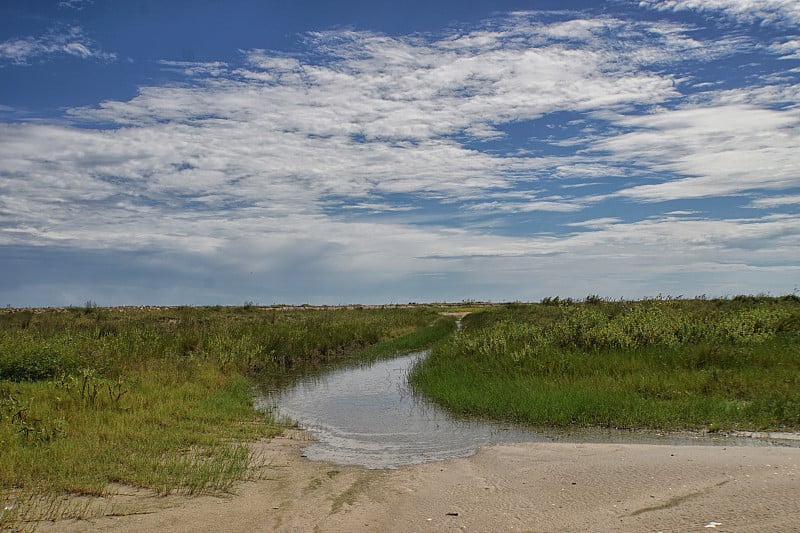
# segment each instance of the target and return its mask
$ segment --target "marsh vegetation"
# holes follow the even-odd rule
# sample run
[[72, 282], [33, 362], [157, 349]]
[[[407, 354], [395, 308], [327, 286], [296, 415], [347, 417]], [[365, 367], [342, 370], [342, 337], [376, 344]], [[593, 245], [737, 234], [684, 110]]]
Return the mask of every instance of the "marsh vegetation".
[[[454, 413], [542, 427], [591, 426], [631, 428], [727, 430], [800, 430], [800, 298], [790, 297], [738, 297], [731, 299], [611, 301], [594, 296], [580, 302], [550, 298], [539, 303], [465, 307], [415, 306], [316, 309], [258, 307], [100, 308], [94, 305], [65, 309], [3, 311], [0, 317], [0, 487], [6, 505], [0, 510], [0, 528], [31, 520], [83, 515], [83, 509], [61, 505], [76, 495], [104, 495], [115, 483], [145, 488], [161, 493], [225, 493], [238, 481], [258, 475], [258, 464], [247, 442], [281, 432], [281, 426], [267, 414], [253, 408], [253, 385], [293, 373], [385, 357], [433, 345], [432, 354], [411, 372], [411, 387]], [[469, 313], [456, 333], [453, 317], [441, 317], [440, 312]]]
[[362, 309], [285, 309], [253, 307], [106, 309], [91, 305], [80, 308], [42, 310], [8, 311], [0, 314], [0, 487], [6, 504], [0, 510], [0, 527], [29, 518], [52, 518], [76, 512], [52, 504], [63, 495], [102, 495], [113, 482], [152, 489], [163, 495], [175, 491], [190, 493], [227, 491], [233, 483], [253, 475], [254, 459], [246, 442], [278, 433], [281, 429], [268, 414], [254, 411], [252, 387], [257, 380], [294, 368], [350, 358], [373, 358], [422, 345], [449, 333], [453, 326], [441, 321], [435, 311], [426, 307]]
[[547, 299], [538, 304], [512, 304], [484, 310], [464, 318], [462, 331], [433, 349], [432, 354], [411, 374], [411, 383], [419, 391], [455, 413], [487, 417], [546, 427], [575, 425], [632, 428], [728, 430], [800, 429], [800, 299], [792, 295], [779, 298], [742, 296], [731, 299], [706, 300], [662, 299], [628, 302], [591, 297], [582, 302]]

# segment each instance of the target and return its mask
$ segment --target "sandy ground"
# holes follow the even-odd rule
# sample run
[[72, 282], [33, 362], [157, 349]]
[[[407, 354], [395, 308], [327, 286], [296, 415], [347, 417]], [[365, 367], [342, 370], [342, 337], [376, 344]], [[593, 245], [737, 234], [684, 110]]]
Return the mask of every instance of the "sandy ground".
[[800, 532], [800, 448], [668, 446], [664, 445], [539, 443], [486, 447], [473, 457], [383, 471], [340, 466], [303, 459], [302, 448], [309, 436], [298, 430], [257, 446], [267, 462], [262, 480], [241, 484], [232, 496], [160, 497], [119, 487], [118, 494], [91, 505], [106, 515], [93, 518], [40, 523], [36, 531], [105, 532], [222, 532], [321, 531], [325, 532], [530, 531], [546, 532], [565, 531], [727, 531]]

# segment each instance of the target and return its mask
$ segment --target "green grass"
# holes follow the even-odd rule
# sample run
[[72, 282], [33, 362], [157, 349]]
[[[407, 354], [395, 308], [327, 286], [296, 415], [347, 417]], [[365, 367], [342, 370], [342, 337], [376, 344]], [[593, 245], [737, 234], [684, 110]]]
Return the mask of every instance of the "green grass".
[[380, 359], [392, 357], [402, 354], [426, 349], [445, 339], [455, 331], [455, 318], [439, 316], [434, 318], [427, 324], [411, 331], [341, 356], [334, 361], [311, 361], [299, 366], [285, 369], [281, 372], [257, 375], [257, 383], [263, 393], [267, 394], [271, 391], [292, 386], [299, 380], [323, 374], [334, 368], [343, 368], [371, 363]]
[[19, 421], [3, 424], [0, 439], [4, 448], [0, 481], [5, 488], [19, 487], [101, 495], [109, 482], [118, 482], [155, 489], [163, 494], [179, 488], [191, 492], [227, 489], [248, 467], [247, 447], [241, 443], [261, 436], [273, 434], [279, 429], [252, 410], [249, 383], [241, 377], [219, 375], [216, 369], [208, 367], [199, 370], [191, 381], [165, 379], [163, 375], [142, 376], [128, 386], [126, 393], [118, 402], [104, 398], [89, 404], [47, 383], [4, 384], [2, 389], [4, 399], [14, 398], [14, 407], [5, 414], [23, 408], [25, 421], [32, 431], [23, 434]]
[[168, 492], [213, 493], [228, 491], [235, 482], [252, 476], [256, 465], [246, 442], [278, 433], [282, 428], [267, 415], [253, 410], [253, 382], [294, 369], [358, 357], [373, 358], [392, 351], [420, 346], [452, 329], [452, 321], [438, 320], [434, 308], [331, 309], [217, 308], [107, 309], [91, 307], [62, 310], [3, 312], [0, 317], [0, 492], [6, 501], [27, 502], [1, 512], [0, 529], [25, 519], [50, 518], [61, 509], [48, 504], [62, 495], [102, 495], [113, 482]]
[[653, 300], [637, 302], [612, 302], [593, 297], [582, 303], [548, 298], [540, 304], [470, 307], [461, 332], [452, 335], [455, 319], [439, 317], [438, 311], [454, 309], [419, 306], [372, 309], [337, 309], [240, 307], [123, 309], [85, 308], [0, 312], [0, 496], [19, 503], [0, 513], [0, 529], [24, 520], [64, 516], [64, 509], [52, 503], [66, 494], [102, 495], [113, 482], [149, 488], [158, 492], [215, 493], [231, 490], [233, 484], [254, 474], [255, 461], [246, 442], [278, 433], [282, 429], [268, 416], [253, 409], [252, 384], [308, 369], [375, 359], [434, 345], [433, 353], [411, 375], [413, 386], [455, 412], [546, 426], [576, 425], [636, 428], [800, 429], [800, 303], [797, 298], [738, 297], [730, 300]]
[[394, 356], [398, 354], [408, 353], [427, 348], [447, 337], [455, 331], [455, 320], [447, 317], [440, 317], [430, 324], [411, 332], [361, 350], [356, 354], [358, 362], [369, 362], [382, 358]]
[[438, 345], [430, 356], [412, 372], [411, 381], [416, 388], [453, 412], [521, 422], [541, 426], [589, 426], [673, 429], [800, 429], [800, 304], [795, 297], [771, 298], [762, 297], [727, 300], [664, 300], [633, 302], [576, 302], [505, 306], [466, 317], [463, 330], [449, 342]]

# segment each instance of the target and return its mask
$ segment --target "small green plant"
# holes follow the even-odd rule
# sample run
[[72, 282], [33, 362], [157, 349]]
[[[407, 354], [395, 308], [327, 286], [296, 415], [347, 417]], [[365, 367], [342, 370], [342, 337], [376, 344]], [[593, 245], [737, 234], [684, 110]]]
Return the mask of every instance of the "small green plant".
[[56, 418], [52, 420], [43, 420], [32, 415], [33, 397], [26, 402], [21, 401], [14, 395], [9, 393], [0, 399], [0, 423], [5, 423], [11, 426], [23, 444], [43, 444], [64, 436], [66, 421], [62, 418]]
[[[128, 393], [125, 381], [119, 377], [115, 379], [106, 378], [98, 375], [97, 371], [91, 368], [82, 368], [77, 375], [67, 374], [63, 375], [57, 380], [50, 382], [56, 389], [71, 398], [78, 401], [85, 407], [98, 408], [105, 404], [105, 392], [111, 404], [118, 406], [122, 397]], [[62, 397], [58, 396], [59, 404]]]

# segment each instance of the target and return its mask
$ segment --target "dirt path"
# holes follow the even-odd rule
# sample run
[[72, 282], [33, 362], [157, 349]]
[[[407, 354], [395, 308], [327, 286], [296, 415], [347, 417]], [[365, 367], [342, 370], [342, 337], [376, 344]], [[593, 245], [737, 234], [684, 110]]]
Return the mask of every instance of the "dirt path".
[[300, 456], [309, 436], [298, 430], [259, 446], [269, 464], [261, 481], [244, 483], [232, 497], [157, 497], [141, 493], [120, 494], [104, 502], [105, 517], [42, 523], [36, 531], [105, 532], [234, 532], [305, 531], [342, 532], [365, 531], [395, 532], [424, 531], [730, 531], [800, 531], [800, 448], [756, 447], [722, 447], [541, 443], [493, 446], [482, 450], [474, 457], [384, 471], [368, 470], [309, 461]]

